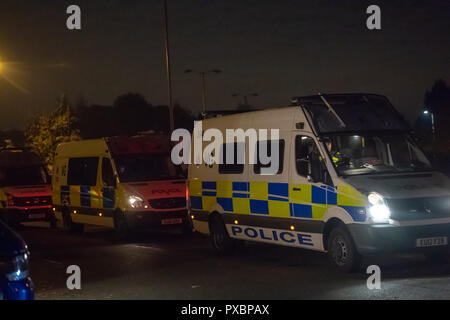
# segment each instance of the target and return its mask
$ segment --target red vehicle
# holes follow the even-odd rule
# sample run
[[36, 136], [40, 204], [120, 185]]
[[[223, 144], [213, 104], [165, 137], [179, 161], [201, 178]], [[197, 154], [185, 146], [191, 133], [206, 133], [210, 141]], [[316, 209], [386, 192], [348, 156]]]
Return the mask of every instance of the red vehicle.
[[18, 149], [5, 149], [0, 152], [0, 219], [13, 227], [18, 226], [21, 222], [36, 221], [49, 221], [52, 228], [57, 224], [52, 211], [51, 186], [49, 176], [43, 163], [35, 153], [30, 152]]

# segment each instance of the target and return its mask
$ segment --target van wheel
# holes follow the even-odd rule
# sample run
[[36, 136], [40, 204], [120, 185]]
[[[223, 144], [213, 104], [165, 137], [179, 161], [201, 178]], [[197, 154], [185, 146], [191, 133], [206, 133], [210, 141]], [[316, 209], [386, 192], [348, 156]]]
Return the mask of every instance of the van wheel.
[[215, 215], [211, 218], [210, 227], [211, 239], [213, 247], [218, 253], [222, 254], [226, 254], [231, 253], [235, 249], [236, 245], [236, 241], [229, 237], [226, 227], [222, 219], [219, 215]]
[[63, 228], [68, 232], [73, 233], [82, 233], [84, 229], [84, 224], [74, 223], [71, 218], [68, 208], [63, 208], [62, 211]]
[[192, 223], [188, 220], [186, 220], [183, 224], [181, 228], [181, 233], [184, 235], [189, 236], [193, 234], [193, 227]]
[[338, 226], [331, 231], [328, 237], [327, 246], [328, 257], [332, 265], [338, 269], [345, 272], [349, 272], [356, 271], [360, 265], [361, 257], [357, 251], [350, 235], [346, 228], [342, 226]]
[[124, 213], [122, 211], [118, 211], [115, 213], [114, 222], [116, 232], [116, 236], [117, 240], [122, 241], [128, 240], [130, 237], [130, 228], [126, 220]]
[[50, 228], [55, 229], [57, 226], [57, 221], [56, 217], [52, 214], [50, 214], [49, 221]]

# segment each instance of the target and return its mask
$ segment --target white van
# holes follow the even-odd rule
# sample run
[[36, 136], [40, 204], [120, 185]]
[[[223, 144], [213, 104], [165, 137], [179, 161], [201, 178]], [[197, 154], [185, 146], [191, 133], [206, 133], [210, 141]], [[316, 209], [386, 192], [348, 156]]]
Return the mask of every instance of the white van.
[[[384, 96], [369, 94], [342, 94], [320, 95], [293, 98], [293, 106], [232, 115], [202, 121], [202, 132], [214, 127], [225, 135], [225, 129], [279, 129], [279, 168], [276, 174], [261, 175], [262, 163], [250, 164], [246, 145], [246, 164], [190, 164], [188, 176], [190, 217], [196, 230], [210, 235], [215, 248], [222, 252], [230, 251], [242, 240], [257, 241], [327, 252], [331, 262], [340, 269], [350, 271], [358, 267], [361, 256], [389, 250], [420, 251], [431, 257], [448, 255], [448, 241], [450, 234], [450, 181], [445, 175], [432, 170], [429, 162], [410, 135], [408, 126]], [[267, 142], [258, 140], [255, 150]], [[224, 140], [221, 157], [226, 149]], [[209, 142], [202, 142], [204, 148]]]

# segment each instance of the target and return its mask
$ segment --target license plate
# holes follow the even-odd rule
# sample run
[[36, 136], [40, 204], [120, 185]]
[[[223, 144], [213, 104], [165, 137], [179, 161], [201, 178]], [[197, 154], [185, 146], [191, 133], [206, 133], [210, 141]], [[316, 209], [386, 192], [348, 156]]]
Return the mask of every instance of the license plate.
[[170, 219], [162, 219], [161, 222], [162, 225], [168, 225], [177, 224], [181, 224], [182, 222], [182, 218], [172, 218]]
[[447, 237], [433, 237], [429, 238], [420, 238], [416, 240], [416, 246], [419, 247], [423, 247], [440, 246], [447, 245], [448, 241]]
[[28, 217], [30, 219], [41, 219], [46, 217], [46, 214], [29, 214]]

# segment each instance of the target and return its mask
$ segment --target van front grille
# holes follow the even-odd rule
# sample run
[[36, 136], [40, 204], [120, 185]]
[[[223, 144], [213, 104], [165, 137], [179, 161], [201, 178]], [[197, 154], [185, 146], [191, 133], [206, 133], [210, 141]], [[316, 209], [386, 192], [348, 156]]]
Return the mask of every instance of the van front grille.
[[167, 209], [182, 208], [186, 207], [186, 198], [184, 197], [171, 197], [173, 198], [168, 198], [152, 199], [148, 201], [151, 207], [155, 209]]

